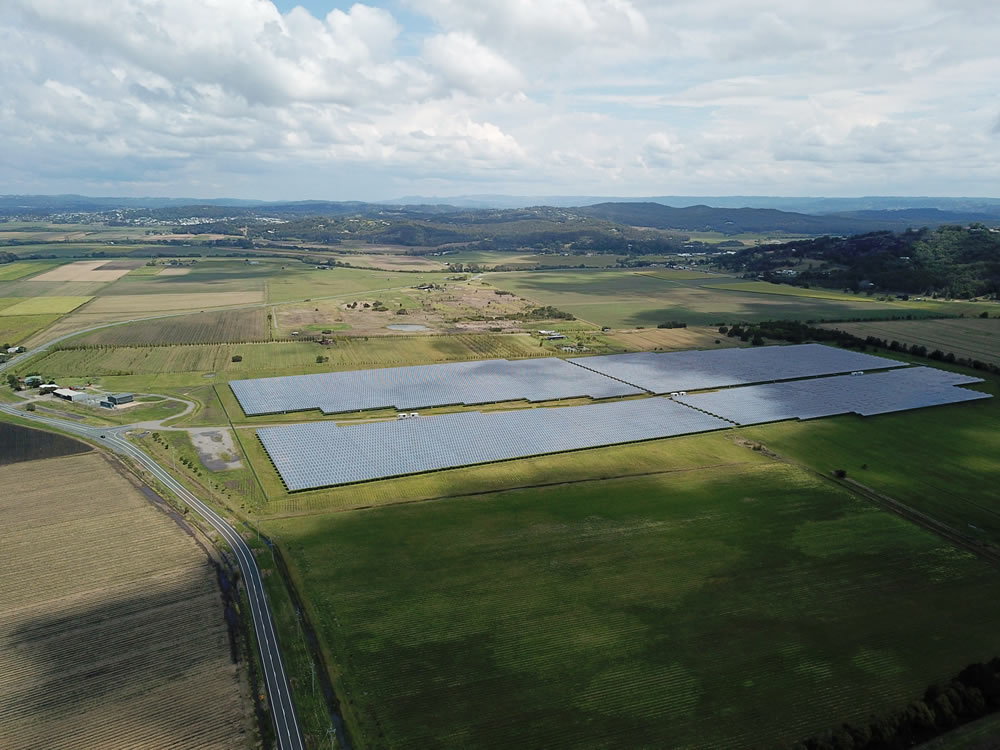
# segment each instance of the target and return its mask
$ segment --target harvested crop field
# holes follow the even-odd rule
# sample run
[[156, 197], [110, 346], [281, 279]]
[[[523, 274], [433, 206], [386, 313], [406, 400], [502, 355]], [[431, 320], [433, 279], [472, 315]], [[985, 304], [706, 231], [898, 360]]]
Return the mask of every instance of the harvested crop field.
[[830, 726], [905, 705], [930, 684], [994, 653], [1000, 614], [1000, 574], [991, 566], [808, 472], [745, 449], [745, 464], [594, 482], [267, 522], [288, 553], [322, 639], [333, 657], [359, 746], [399, 748], [781, 748]]
[[5, 541], [0, 550], [0, 595], [5, 603], [0, 613], [0, 730], [4, 746], [24, 748], [247, 748], [251, 743], [241, 668], [234, 661], [216, 572], [204, 550], [167, 515], [152, 505], [116, 463], [98, 453], [49, 459], [0, 468], [0, 486], [18, 486], [18, 491], [0, 494]]
[[116, 262], [103, 260], [95, 261], [78, 261], [60, 266], [33, 278], [32, 281], [39, 281], [44, 282], [61, 281], [112, 282], [127, 274], [130, 269], [136, 267], [120, 268], [111, 267]]
[[262, 307], [243, 310], [230, 310], [136, 322], [96, 331], [74, 340], [73, 345], [125, 346], [141, 345], [201, 344], [260, 341], [266, 341], [268, 336], [266, 312]]
[[956, 357], [982, 361], [1000, 365], [1000, 318], [995, 317], [986, 319], [974, 318], [941, 319], [937, 320], [867, 322], [831, 324], [823, 327], [842, 330], [859, 337], [873, 336], [890, 342], [896, 340], [902, 344], [927, 346], [928, 351], [939, 350], [946, 354], [953, 353]]
[[0, 309], [0, 316], [17, 316], [62, 314], [69, 313], [92, 299], [90, 296], [47, 296], [25, 299], [20, 301], [13, 305]]
[[0, 466], [44, 458], [51, 458], [88, 452], [92, 449], [86, 444], [60, 434], [47, 432], [5, 422], [0, 422]]
[[87, 310], [92, 313], [135, 313], [137, 317], [144, 313], [152, 315], [158, 312], [185, 311], [197, 311], [209, 308], [242, 305], [257, 303], [263, 301], [263, 293], [258, 291], [240, 292], [229, 292], [212, 293], [202, 292], [189, 294], [165, 293], [114, 295], [101, 296]]
[[738, 337], [728, 337], [712, 327], [689, 327], [669, 329], [651, 328], [619, 331], [608, 335], [608, 339], [632, 351], [655, 350], [679, 350], [720, 348], [738, 346], [748, 346], [746, 342], [741, 342]]

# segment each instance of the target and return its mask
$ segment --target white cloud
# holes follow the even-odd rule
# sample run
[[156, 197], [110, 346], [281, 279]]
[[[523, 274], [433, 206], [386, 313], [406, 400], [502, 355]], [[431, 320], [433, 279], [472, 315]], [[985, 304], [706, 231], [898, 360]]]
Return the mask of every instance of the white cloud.
[[431, 184], [449, 194], [490, 183], [489, 192], [622, 194], [783, 192], [999, 194], [1000, 125], [994, 97], [1000, 62], [994, 51], [1000, 21], [986, 2], [932, 0], [847, 0], [822, 6], [790, 0], [406, 0], [406, 9], [426, 20], [408, 28], [386, 8], [359, 4], [318, 17], [289, 3], [282, 13], [268, 0], [74, 0], [8, 0], [0, 6], [0, 135], [6, 148], [0, 176], [10, 192], [96, 191], [190, 194], [200, 186], [218, 193], [270, 197], [377, 198]]

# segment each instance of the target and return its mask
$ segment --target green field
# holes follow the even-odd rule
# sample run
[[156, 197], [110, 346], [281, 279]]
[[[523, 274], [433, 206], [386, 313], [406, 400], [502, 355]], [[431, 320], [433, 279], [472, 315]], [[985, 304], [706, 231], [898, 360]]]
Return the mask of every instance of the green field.
[[265, 526], [286, 549], [336, 672], [356, 747], [658, 747], [719, 748], [777, 747], [838, 723], [904, 704], [928, 684], [995, 652], [995, 624], [1000, 614], [1000, 574], [985, 564], [806, 471], [743, 448], [746, 463], [721, 470], [683, 471], [353, 512], [267, 521]]
[[[124, 376], [166, 376], [183, 373], [186, 383], [197, 384], [207, 374], [214, 374], [221, 380], [281, 375], [495, 358], [531, 357], [550, 354], [528, 336], [493, 334], [463, 334], [450, 336], [392, 336], [336, 339], [336, 343], [326, 346], [307, 341], [262, 343], [159, 346], [116, 346], [60, 349], [47, 354], [25, 366], [53, 377]], [[157, 380], [146, 379], [133, 383], [117, 382], [115, 388], [137, 390], [153, 388]], [[177, 378], [164, 381], [164, 386], [180, 384]], [[328, 362], [316, 363], [317, 356], [328, 357]], [[242, 362], [232, 362], [232, 356], [242, 356]], [[118, 327], [108, 329], [110, 335], [116, 335]], [[192, 316], [195, 326], [201, 316]]]
[[235, 310], [211, 311], [194, 315], [179, 316], [139, 322], [105, 328], [72, 340], [74, 346], [125, 346], [251, 342], [265, 341], [269, 338], [265, 308]]
[[18, 262], [0, 265], [0, 281], [10, 281], [20, 279], [33, 274], [48, 270], [58, 265], [58, 263], [49, 261], [27, 261], [25, 262]]
[[815, 288], [807, 288], [761, 281], [747, 281], [722, 284], [709, 284], [709, 288], [745, 292], [752, 292], [764, 294], [776, 294], [780, 295], [855, 302], [865, 298], [847, 293]]
[[[0, 314], [0, 343], [19, 344], [35, 333], [47, 327], [59, 319], [60, 315], [41, 315], [11, 316]], [[0, 309], [0, 313], [5, 312]]]
[[908, 345], [925, 345], [929, 352], [938, 349], [945, 353], [953, 353], [956, 357], [982, 361], [1000, 365], [1000, 318], [994, 317], [988, 319], [974, 318], [959, 318], [919, 321], [887, 321], [850, 323], [823, 326], [842, 330], [862, 338], [873, 336], [890, 342], [895, 340]]
[[724, 276], [698, 274], [699, 279], [685, 279], [624, 271], [540, 271], [490, 274], [486, 277], [491, 284], [545, 305], [551, 305], [597, 325], [621, 328], [644, 326], [653, 328], [661, 322], [676, 321], [699, 325], [783, 319], [824, 320], [889, 317], [908, 314], [931, 314], [917, 303], [881, 302], [867, 297], [832, 299], [763, 293], [756, 291], [735, 291], [718, 287], [728, 283]]
[[989, 375], [987, 382], [972, 388], [994, 394], [993, 399], [866, 418], [851, 415], [803, 422], [788, 422], [740, 430], [749, 438], [758, 440], [771, 449], [826, 474], [841, 467], [854, 480], [942, 520], [968, 536], [1000, 543], [1000, 414], [1000, 383]]

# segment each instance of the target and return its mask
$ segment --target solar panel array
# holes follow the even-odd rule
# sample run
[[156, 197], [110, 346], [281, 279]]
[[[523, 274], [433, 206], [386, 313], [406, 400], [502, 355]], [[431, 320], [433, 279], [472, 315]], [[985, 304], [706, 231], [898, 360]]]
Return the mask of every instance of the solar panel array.
[[809, 419], [853, 412], [865, 416], [987, 398], [991, 395], [962, 389], [955, 386], [983, 381], [975, 378], [927, 367], [915, 367], [858, 376], [840, 376], [792, 382], [750, 386], [705, 393], [674, 397], [679, 402], [741, 425], [758, 424], [789, 419]]
[[585, 396], [597, 399], [638, 394], [641, 390], [555, 358], [541, 358], [525, 360], [495, 360], [353, 371], [232, 381], [230, 386], [247, 416], [315, 409], [329, 414], [389, 407], [408, 410], [424, 407], [455, 404], [480, 404], [524, 399], [535, 402]]
[[836, 374], [862, 370], [882, 369], [901, 366], [898, 361], [818, 344], [803, 344], [745, 349], [731, 348], [727, 349], [657, 353], [646, 352], [570, 359], [572, 363], [655, 393], [667, 393], [684, 390], [696, 390]]
[[515, 458], [729, 428], [729, 423], [662, 397], [574, 407], [531, 409], [490, 413], [471, 412], [341, 427], [327, 421], [258, 429], [258, 435], [289, 491], [294, 491]]

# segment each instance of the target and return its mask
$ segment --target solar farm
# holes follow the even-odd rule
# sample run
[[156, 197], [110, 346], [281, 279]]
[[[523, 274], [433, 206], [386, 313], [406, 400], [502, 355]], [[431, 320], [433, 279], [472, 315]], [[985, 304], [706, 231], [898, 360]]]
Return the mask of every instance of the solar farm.
[[804, 344], [746, 349], [696, 350], [665, 353], [647, 352], [589, 357], [569, 360], [579, 366], [635, 386], [652, 393], [661, 394], [685, 390], [699, 390], [863, 371], [899, 367], [902, 363], [886, 358], [839, 349], [819, 344]]
[[[991, 397], [987, 394], [958, 388], [981, 380], [927, 367], [906, 367], [896, 361], [819, 345], [804, 345], [761, 349], [608, 356], [570, 362], [557, 359], [483, 362], [374, 370], [233, 382], [233, 390], [249, 415], [318, 407], [328, 413], [391, 406], [406, 409], [429, 405], [515, 400], [541, 401], [584, 395], [599, 399], [677, 389], [670, 398], [657, 397], [559, 408], [539, 408], [490, 413], [470, 412], [343, 426], [327, 421], [263, 428], [256, 432], [289, 492], [485, 463], [690, 434], [790, 419], [804, 420], [853, 412], [865, 416]], [[728, 386], [732, 387], [692, 394], [685, 392]]]
[[258, 429], [259, 437], [290, 491], [349, 483], [462, 466], [723, 429], [732, 426], [721, 419], [684, 406], [664, 397], [566, 408], [536, 409], [494, 413], [473, 412], [342, 427], [328, 421]]
[[318, 409], [328, 414], [384, 408], [411, 409], [433, 406], [459, 404], [469, 405], [520, 400], [539, 402], [583, 396], [598, 399], [640, 394], [642, 390], [555, 358], [522, 360], [494, 360], [353, 371], [232, 381], [230, 385], [244, 412], [249, 416]]
[[782, 383], [750, 386], [675, 397], [678, 402], [709, 413], [738, 425], [760, 424], [790, 419], [804, 420], [850, 413], [867, 416], [988, 398], [989, 394], [966, 390], [956, 386], [977, 383], [983, 380], [927, 367], [912, 367], [856, 377], [849, 375]]

